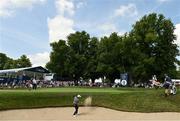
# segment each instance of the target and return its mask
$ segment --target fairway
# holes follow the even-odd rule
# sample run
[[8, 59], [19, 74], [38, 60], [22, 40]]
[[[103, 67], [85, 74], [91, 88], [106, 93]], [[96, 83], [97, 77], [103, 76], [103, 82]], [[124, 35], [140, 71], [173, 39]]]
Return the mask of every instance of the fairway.
[[67, 88], [44, 88], [30, 91], [26, 89], [18, 89], [0, 90], [0, 110], [15, 109], [35, 108], [52, 107], [72, 107], [72, 102], [75, 95], [79, 94], [83, 97], [80, 100], [80, 105], [84, 107], [84, 100], [89, 96], [93, 97], [92, 98], [92, 106], [96, 106], [105, 107], [117, 110], [125, 111], [142, 112], [180, 112], [180, 96], [179, 92], [178, 94], [174, 96], [164, 97], [163, 93], [165, 89], [161, 89], [155, 90], [155, 89], [133, 88], [92, 88], [86, 87], [88, 88], [80, 87], [69, 87]]
[[[79, 93], [77, 92], [82, 93], [86, 92], [89, 93], [118, 93], [116, 94], [121, 93], [137, 92], [139, 92], [146, 91], [143, 89], [123, 88], [94, 88], [86, 87], [88, 88], [80, 87], [68, 87], [66, 88], [41, 88], [36, 90], [20, 89], [10, 89], [0, 90], [1, 93], [13, 92], [14, 93], [22, 92], [23, 93], [34, 92], [38, 93], [39, 92], [50, 92], [59, 93], [57, 92], [62, 93]], [[146, 89], [146, 90], [150, 90], [151, 89]]]

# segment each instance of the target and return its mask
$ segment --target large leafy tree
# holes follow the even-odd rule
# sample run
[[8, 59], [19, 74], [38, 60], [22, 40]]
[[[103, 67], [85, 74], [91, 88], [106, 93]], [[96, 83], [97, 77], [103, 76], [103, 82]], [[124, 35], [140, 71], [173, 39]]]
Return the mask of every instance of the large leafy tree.
[[3, 70], [6, 63], [8, 59], [9, 58], [5, 55], [7, 54], [1, 53], [0, 54], [0, 70]]
[[58, 75], [58, 76], [63, 77], [69, 77], [74, 79], [76, 83], [80, 80], [80, 77], [85, 77], [86, 75], [88, 60], [89, 55], [88, 52], [90, 38], [89, 34], [84, 31], [80, 32], [78, 32], [70, 34], [67, 38], [67, 41], [61, 40], [60, 40], [57, 42], [51, 43], [52, 51], [50, 55], [50, 62], [47, 63], [46, 67], [50, 70]]
[[31, 61], [30, 63], [29, 57], [28, 59], [26, 55], [22, 55], [20, 58], [15, 60], [6, 56], [6, 54], [0, 53], [0, 70], [5, 69], [20, 68], [24, 67], [28, 67], [32, 66]]
[[97, 71], [97, 67], [98, 63], [97, 58], [98, 58], [98, 54], [97, 51], [98, 53], [98, 48], [99, 42], [98, 38], [94, 37], [90, 39], [89, 45], [87, 49], [88, 53], [87, 58], [88, 61], [85, 73], [85, 77], [92, 80], [92, 83], [94, 83], [95, 79], [100, 77], [101, 76]]
[[18, 68], [29, 67], [33, 66], [32, 65], [29, 58], [28, 59], [26, 55], [22, 55], [19, 59], [15, 60], [14, 61], [15, 67]]
[[136, 43], [130, 35], [126, 33], [125, 35], [121, 37], [121, 41], [118, 42], [114, 48], [115, 48], [115, 56], [117, 61], [116, 63], [117, 69], [118, 69], [120, 73], [128, 73], [129, 77], [129, 80], [132, 80], [133, 78], [134, 73], [135, 75], [134, 71], [134, 68], [138, 65], [140, 61], [139, 58], [140, 60], [141, 51], [137, 48], [136, 47]]
[[107, 77], [111, 82], [114, 82], [114, 79], [120, 76], [120, 71], [122, 70], [121, 65], [122, 65], [121, 54], [121, 37], [118, 36], [117, 33], [112, 33], [109, 37], [105, 37], [101, 38], [101, 40], [99, 44], [98, 53], [98, 61], [97, 72], [101, 73], [102, 75]]
[[136, 44], [135, 45], [139, 50], [139, 54], [140, 54], [139, 58], [140, 62], [139, 63], [135, 68], [134, 70], [136, 78], [137, 80], [137, 78], [142, 81], [146, 81], [147, 79], [151, 77], [152, 74], [156, 74], [160, 77], [162, 78], [163, 73], [168, 73], [172, 75], [174, 74], [175, 70], [176, 69], [175, 64], [177, 61], [176, 56], [177, 56], [179, 52], [175, 43], [174, 45], [174, 40], [176, 39], [174, 33], [174, 26], [171, 20], [167, 19], [161, 14], [158, 15], [154, 13], [151, 14], [147, 15], [146, 15], [141, 19], [135, 23], [131, 32], [130, 33], [131, 37], [132, 37]]
[[80, 81], [80, 77], [85, 77], [86, 70], [88, 62], [88, 50], [90, 38], [90, 35], [84, 31], [80, 32], [76, 32], [69, 35], [68, 38], [67, 43], [68, 41], [68, 46], [70, 47], [72, 55], [71, 58], [71, 63], [73, 75], [73, 78], [78, 81], [79, 79]]
[[47, 68], [58, 75], [58, 76], [63, 77], [71, 77], [71, 68], [70, 63], [71, 55], [69, 46], [67, 46], [66, 42], [64, 40], [60, 40], [57, 42], [51, 43], [52, 51], [50, 55], [50, 63], [49, 61], [46, 65]]
[[10, 58], [6, 61], [6, 62], [3, 68], [4, 69], [11, 69], [16, 68], [16, 65], [14, 60]]

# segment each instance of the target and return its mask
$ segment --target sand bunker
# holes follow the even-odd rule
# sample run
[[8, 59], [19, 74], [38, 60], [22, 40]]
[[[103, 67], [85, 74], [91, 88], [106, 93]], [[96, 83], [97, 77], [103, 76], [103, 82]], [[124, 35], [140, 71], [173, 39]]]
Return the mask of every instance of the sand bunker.
[[173, 120], [180, 121], [180, 113], [173, 113], [169, 112], [161, 113], [142, 113], [126, 112], [118, 111], [100, 107], [80, 107], [79, 110], [79, 115], [76, 116], [78, 117], [74, 117], [72, 116], [74, 109], [73, 107], [61, 107], [59, 108], [51, 108], [31, 109], [24, 109], [16, 110], [0, 111], [0, 121], [11, 121], [9, 120], [18, 121], [28, 121], [32, 120], [35, 121], [43, 120], [48, 121], [66, 120], [70, 121], [75, 120], [87, 120], [85, 121], [92, 120], [112, 120], [121, 120], [125, 121], [130, 120], [138, 120], [136, 121], [143, 120], [154, 120], [158, 121], [160, 120], [165, 121], [163, 120], [169, 121]]

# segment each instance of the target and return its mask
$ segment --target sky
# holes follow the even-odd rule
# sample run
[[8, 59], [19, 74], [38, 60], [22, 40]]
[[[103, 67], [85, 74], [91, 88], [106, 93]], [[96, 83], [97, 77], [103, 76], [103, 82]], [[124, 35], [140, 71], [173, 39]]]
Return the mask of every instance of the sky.
[[150, 13], [155, 12], [159, 14], [163, 14], [166, 18], [171, 20], [174, 24], [176, 29], [174, 33], [177, 37], [176, 43], [180, 46], [180, 0], [0, 0], [0, 52], [5, 54], [9, 57], [16, 59], [22, 55], [26, 54], [34, 66], [44, 66], [49, 60], [49, 54], [51, 51], [50, 43], [62, 39], [66, 40], [66, 37], [71, 33], [84, 30], [89, 33], [91, 37], [95, 36], [98, 37], [107, 36], [111, 34], [112, 32], [116, 32], [120, 35], [122, 35], [126, 32], [128, 32], [132, 29], [132, 25], [143, 16]]

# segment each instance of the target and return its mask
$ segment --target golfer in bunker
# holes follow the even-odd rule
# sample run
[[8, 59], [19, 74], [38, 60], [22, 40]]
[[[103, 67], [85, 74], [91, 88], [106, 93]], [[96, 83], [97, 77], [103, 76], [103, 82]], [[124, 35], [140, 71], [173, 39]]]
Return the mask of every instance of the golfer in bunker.
[[75, 110], [73, 114], [75, 117], [78, 113], [78, 111], [79, 105], [78, 107], [79, 99], [81, 96], [82, 95], [78, 95], [74, 97], [74, 99], [73, 103], [75, 108]]

